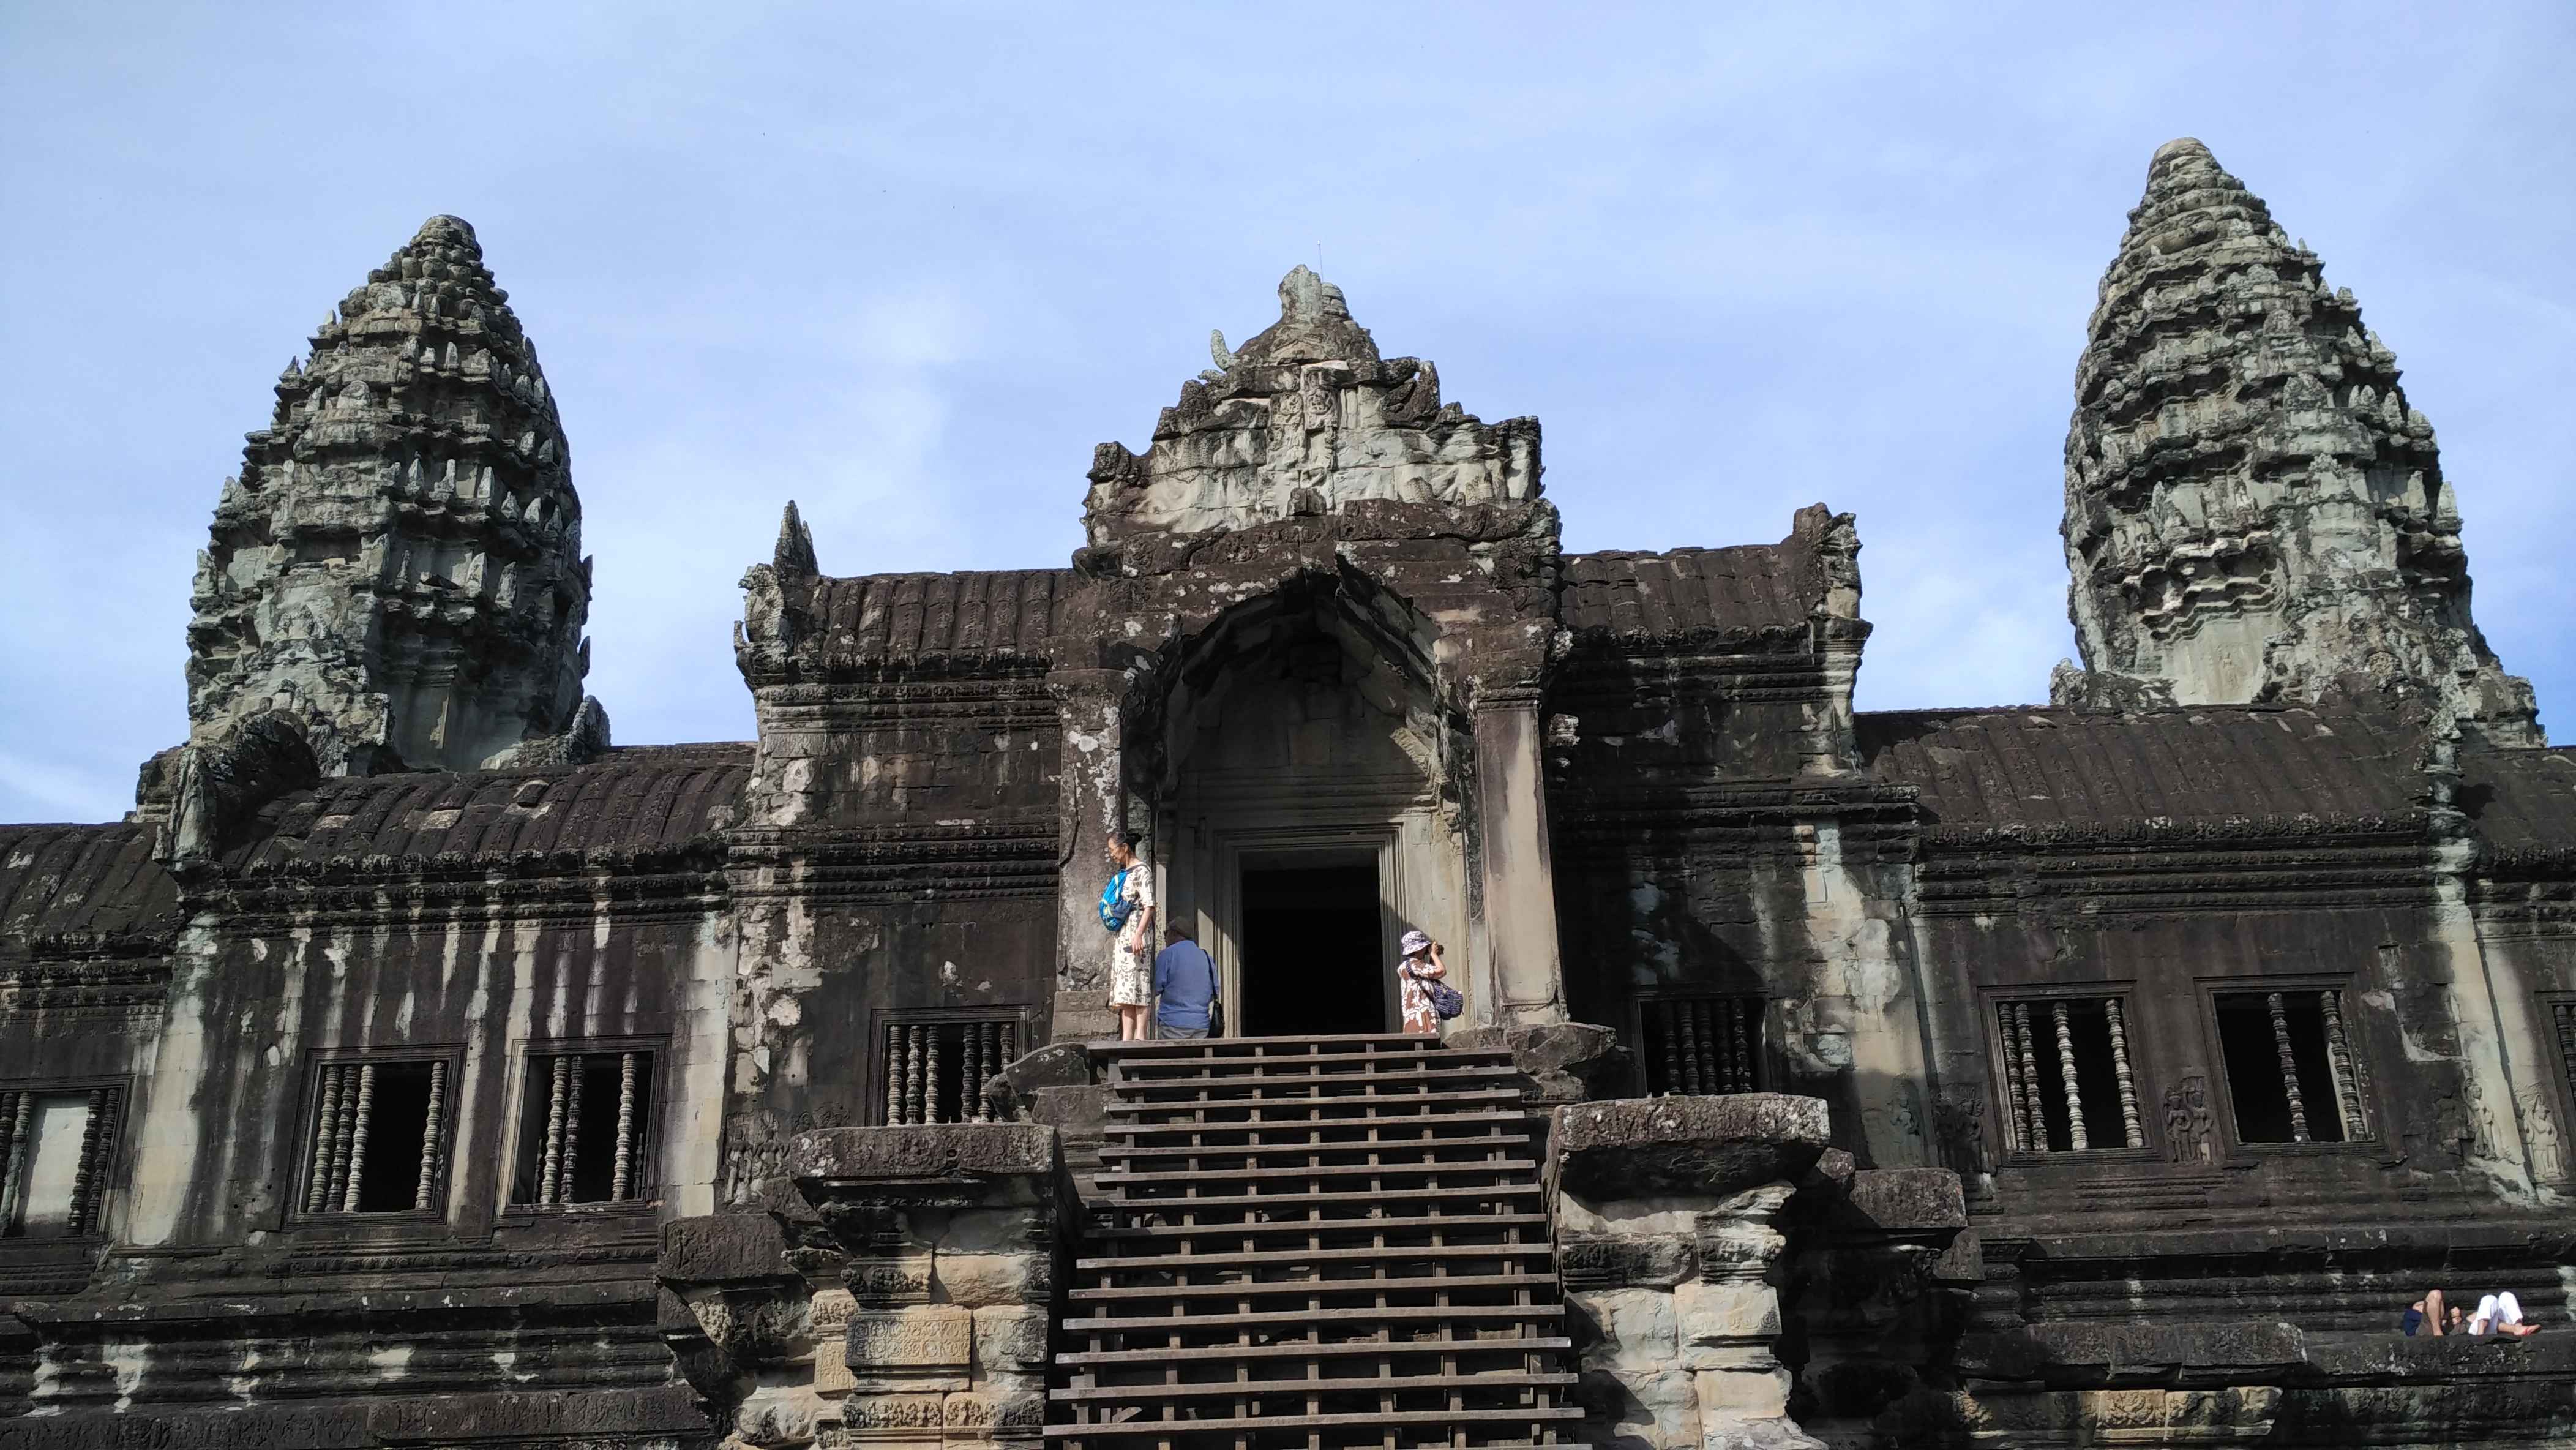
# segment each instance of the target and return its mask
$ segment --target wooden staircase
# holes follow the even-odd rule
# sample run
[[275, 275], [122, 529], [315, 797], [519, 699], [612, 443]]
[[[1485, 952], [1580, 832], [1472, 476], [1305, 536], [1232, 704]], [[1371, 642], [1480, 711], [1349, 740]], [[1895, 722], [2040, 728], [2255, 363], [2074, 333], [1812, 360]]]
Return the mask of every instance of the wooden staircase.
[[1076, 1262], [1056, 1363], [1049, 1441], [1083, 1450], [1469, 1447], [1550, 1444], [1582, 1411], [1565, 1403], [1573, 1384], [1533, 1121], [1508, 1052], [1451, 1051], [1432, 1038], [1395, 1035], [1238, 1039], [1097, 1046], [1111, 1096], [1099, 1173], [1084, 1185], [1092, 1221]]

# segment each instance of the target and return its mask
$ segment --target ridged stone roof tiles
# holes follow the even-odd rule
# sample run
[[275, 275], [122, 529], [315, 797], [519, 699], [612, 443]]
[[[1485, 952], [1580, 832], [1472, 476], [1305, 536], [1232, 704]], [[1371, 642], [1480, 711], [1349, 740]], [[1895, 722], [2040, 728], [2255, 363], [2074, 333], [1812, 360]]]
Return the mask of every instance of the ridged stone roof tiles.
[[943, 659], [1046, 659], [1057, 599], [1071, 586], [1069, 569], [885, 574], [815, 580], [810, 606], [814, 636], [799, 652], [835, 665], [893, 664]]
[[0, 956], [25, 955], [32, 944], [63, 940], [103, 943], [166, 938], [178, 928], [177, 886], [155, 860], [156, 828], [129, 824], [75, 825], [0, 825]]
[[2130, 715], [2027, 707], [1952, 711], [1861, 713], [1855, 721], [1868, 770], [1884, 783], [1915, 786], [1926, 818], [1934, 826], [2043, 827], [2294, 818], [2354, 820], [2400, 816], [2419, 804], [2421, 739], [2389, 717], [2301, 708], [2229, 707], [2182, 708]]
[[244, 848], [238, 869], [253, 875], [379, 858], [493, 861], [528, 856], [647, 856], [678, 852], [723, 830], [750, 771], [752, 748], [747, 742], [615, 749], [599, 762], [567, 770], [404, 774], [332, 781], [285, 803], [273, 830]]

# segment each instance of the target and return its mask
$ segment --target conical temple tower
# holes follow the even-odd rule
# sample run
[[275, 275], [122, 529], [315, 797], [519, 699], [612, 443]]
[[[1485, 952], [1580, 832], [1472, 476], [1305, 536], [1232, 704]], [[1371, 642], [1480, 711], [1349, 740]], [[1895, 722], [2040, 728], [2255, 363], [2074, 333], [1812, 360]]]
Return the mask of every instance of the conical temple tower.
[[2506, 674], [2474, 625], [2458, 512], [2426, 416], [2407, 405], [2393, 353], [2363, 325], [2351, 292], [2326, 287], [2317, 256], [2284, 235], [2267, 210], [2194, 139], [2160, 147], [2091, 321], [2066, 448], [2065, 546], [2072, 575], [2069, 606], [2089, 675], [2062, 666], [2056, 691], [2061, 703], [2133, 698], [2198, 703], [2305, 702], [2364, 677], [2376, 688], [2427, 699], [2479, 737], [2512, 745], [2541, 741], [2527, 683]]
[[189, 671], [191, 746], [221, 740], [252, 715], [281, 710], [304, 733], [322, 775], [405, 769], [471, 769], [540, 736], [605, 742], [604, 718], [582, 698], [591, 566], [580, 554], [580, 512], [557, 408], [529, 344], [465, 221], [439, 215], [346, 298], [278, 381], [272, 424], [249, 435], [240, 477], [226, 481], [193, 589]]

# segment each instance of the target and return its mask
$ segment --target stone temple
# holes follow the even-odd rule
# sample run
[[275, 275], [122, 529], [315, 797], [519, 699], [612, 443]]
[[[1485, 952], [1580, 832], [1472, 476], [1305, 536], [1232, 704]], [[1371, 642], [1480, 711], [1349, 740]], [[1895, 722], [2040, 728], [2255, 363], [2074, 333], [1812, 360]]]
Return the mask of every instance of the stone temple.
[[[1231, 1447], [2519, 1446], [2576, 1443], [2576, 767], [2474, 624], [2458, 493], [2359, 306], [2196, 141], [2158, 150], [2077, 360], [2062, 526], [2083, 668], [2060, 666], [2048, 705], [1855, 713], [1867, 637], [1854, 518], [1803, 508], [1774, 542], [1569, 553], [1542, 485], [1540, 425], [1466, 413], [1423, 359], [1383, 356], [1338, 289], [1299, 267], [1271, 324], [1183, 383], [1141, 447], [1099, 445], [1068, 566], [839, 577], [791, 503], [734, 638], [756, 741], [621, 747], [583, 685], [592, 562], [551, 386], [465, 223], [436, 217], [323, 320], [218, 499], [189, 623], [189, 738], [148, 762], [124, 822], [0, 827], [0, 1450], [191, 1447]], [[1166, 919], [1193, 927], [1223, 972], [1228, 1036], [1116, 1046], [1097, 903], [1112, 832], [1138, 835]], [[1465, 1010], [1438, 1039], [1394, 1033], [1392, 944], [1412, 928], [1443, 939]], [[2510, 1289], [2539, 1335], [2400, 1335], [2404, 1308], [2436, 1287], [2464, 1306]]]

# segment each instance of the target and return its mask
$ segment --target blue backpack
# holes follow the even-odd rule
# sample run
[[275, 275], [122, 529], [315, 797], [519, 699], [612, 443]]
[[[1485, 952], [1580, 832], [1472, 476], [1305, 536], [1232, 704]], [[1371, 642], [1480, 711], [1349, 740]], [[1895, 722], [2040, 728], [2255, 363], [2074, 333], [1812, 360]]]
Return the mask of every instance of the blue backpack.
[[1122, 930], [1132, 910], [1132, 903], [1127, 899], [1124, 890], [1130, 872], [1134, 867], [1122, 869], [1114, 873], [1103, 890], [1098, 903], [1098, 914], [1103, 927], [1114, 933]]

